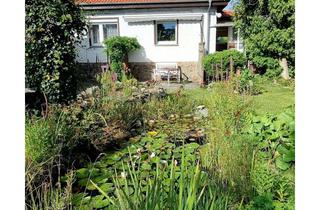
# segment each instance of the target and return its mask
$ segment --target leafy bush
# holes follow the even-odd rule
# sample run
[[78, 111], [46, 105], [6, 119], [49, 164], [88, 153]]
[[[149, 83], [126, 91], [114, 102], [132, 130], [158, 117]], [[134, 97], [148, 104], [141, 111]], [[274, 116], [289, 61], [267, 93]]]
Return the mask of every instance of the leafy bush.
[[252, 139], [255, 146], [255, 157], [251, 173], [252, 185], [255, 191], [260, 197], [266, 194], [272, 195], [273, 206], [282, 209], [294, 209], [294, 172], [295, 153], [294, 132], [295, 134], [294, 123], [294, 112], [292, 108], [289, 109], [278, 115], [254, 116], [249, 122], [249, 127], [243, 131], [248, 133]]
[[262, 88], [259, 85], [259, 75], [255, 75], [251, 73], [249, 69], [244, 69], [241, 73], [240, 77], [233, 77], [233, 81], [235, 86], [235, 90], [240, 93], [245, 93], [251, 95], [256, 95], [261, 93], [262, 92]]
[[56, 160], [61, 152], [67, 145], [66, 139], [72, 136], [72, 131], [67, 126], [65, 122], [65, 117], [63, 112], [56, 117], [51, 116], [46, 119], [36, 117], [28, 118], [26, 120], [26, 132], [25, 136], [26, 154], [26, 158], [28, 163], [34, 163], [41, 164], [49, 159]]
[[123, 36], [124, 37], [118, 36], [116, 36], [105, 40], [104, 43], [106, 47], [105, 51], [110, 58], [111, 60], [111, 70], [112, 70], [118, 74], [118, 78], [121, 79], [121, 78], [124, 73], [124, 69], [123, 64], [125, 61], [127, 55], [128, 57], [128, 53], [132, 52], [140, 48], [141, 47], [136, 38], [132, 38]]
[[215, 67], [211, 66], [217, 64], [221, 72], [221, 62], [222, 64], [222, 70], [223, 72], [230, 71], [230, 58], [232, 57], [234, 65], [234, 71], [238, 68], [243, 68], [245, 65], [246, 60], [244, 54], [236, 50], [231, 49], [233, 50], [225, 50], [220, 52], [216, 52], [212, 54], [210, 54], [204, 57], [203, 61], [204, 65], [204, 68], [208, 75], [211, 76], [215, 75]]
[[287, 170], [294, 165], [295, 157], [295, 131], [294, 112], [292, 108], [276, 116], [272, 115], [260, 116], [253, 117], [253, 118], [248, 127], [247, 132], [253, 136], [258, 147], [261, 157], [267, 158], [271, 160], [279, 169], [283, 170]]
[[274, 210], [275, 208], [274, 204], [273, 203], [272, 194], [268, 193], [270, 194], [265, 194], [260, 196], [254, 197], [253, 201], [252, 202], [252, 206], [251, 206], [247, 209], [252, 210]]
[[288, 62], [289, 68], [294, 69], [295, 51], [295, 0], [276, 0], [262, 1], [256, 4], [251, 4], [249, 0], [241, 0], [239, 5], [236, 8], [234, 20], [237, 28], [239, 28], [246, 47], [246, 54], [249, 60], [253, 62], [257, 67], [266, 70], [267, 74], [271, 77], [279, 76], [281, 72], [281, 68], [279, 64], [280, 59], [285, 58]]
[[66, 101], [74, 97], [76, 92], [76, 86], [74, 77], [75, 71], [75, 49], [76, 43], [80, 40], [86, 25], [82, 14], [79, 7], [75, 5], [73, 1], [67, 0], [48, 1], [36, 0], [26, 0], [26, 49], [25, 53], [26, 61], [26, 85], [39, 91], [45, 93], [48, 97], [49, 101], [55, 102]]

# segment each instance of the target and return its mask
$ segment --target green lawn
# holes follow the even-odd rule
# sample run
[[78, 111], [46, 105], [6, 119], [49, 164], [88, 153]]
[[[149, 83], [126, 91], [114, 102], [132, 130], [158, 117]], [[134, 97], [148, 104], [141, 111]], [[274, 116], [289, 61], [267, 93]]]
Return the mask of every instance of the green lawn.
[[292, 87], [287, 87], [276, 84], [268, 83], [261, 86], [264, 88], [264, 92], [261, 94], [256, 96], [252, 96], [253, 100], [254, 109], [258, 115], [259, 114], [270, 113], [277, 114], [283, 111], [286, 107], [291, 106], [295, 104], [295, 98], [294, 91]]
[[[260, 86], [263, 88], [263, 93], [255, 96], [250, 96], [253, 104], [253, 108], [257, 114], [264, 114], [266, 113], [277, 114], [283, 111], [286, 107], [291, 106], [295, 104], [295, 99], [293, 87], [284, 86], [279, 84], [274, 84], [269, 81], [264, 83]], [[208, 97], [213, 93], [211, 89], [207, 89], [197, 88], [198, 89], [188, 90], [184, 93], [191, 97], [195, 100], [200, 102], [207, 97]]]

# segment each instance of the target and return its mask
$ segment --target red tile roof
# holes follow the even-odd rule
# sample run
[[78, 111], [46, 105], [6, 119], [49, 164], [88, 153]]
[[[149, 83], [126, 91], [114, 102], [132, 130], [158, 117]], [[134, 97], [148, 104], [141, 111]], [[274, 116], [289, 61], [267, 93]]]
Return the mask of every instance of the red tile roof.
[[[77, 3], [84, 4], [127, 4], [144, 3], [171, 3], [184, 2], [184, 0], [80, 0], [76, 0]], [[187, 2], [193, 2], [190, 0], [185, 0]], [[196, 1], [198, 0], [193, 0]]]
[[83, 3], [135, 3], [152, 2], [160, 2], [157, 0], [79, 0], [76, 2]]

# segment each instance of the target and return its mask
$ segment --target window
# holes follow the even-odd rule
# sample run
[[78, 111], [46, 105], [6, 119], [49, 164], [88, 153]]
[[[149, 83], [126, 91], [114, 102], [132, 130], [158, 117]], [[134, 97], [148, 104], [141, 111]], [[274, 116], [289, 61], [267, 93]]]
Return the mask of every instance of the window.
[[232, 32], [232, 41], [235, 45], [235, 47], [234, 48], [240, 51], [243, 51], [243, 42], [239, 34], [238, 34], [239, 32], [240, 31], [233, 27], [231, 28]]
[[103, 41], [108, 38], [115, 36], [116, 36], [119, 34], [118, 29], [118, 24], [116, 23], [98, 23], [96, 24], [92, 24], [90, 27], [90, 46], [103, 46]]
[[93, 45], [97, 45], [100, 44], [99, 29], [99, 25], [92, 25], [92, 37]]
[[105, 24], [104, 23], [103, 28], [104, 39], [110, 38], [118, 35], [118, 25], [116, 24]]
[[177, 40], [177, 21], [163, 21], [159, 22], [156, 22], [156, 44], [161, 45], [175, 45], [178, 43]]
[[222, 51], [228, 49], [228, 27], [217, 27], [216, 34], [216, 51]]

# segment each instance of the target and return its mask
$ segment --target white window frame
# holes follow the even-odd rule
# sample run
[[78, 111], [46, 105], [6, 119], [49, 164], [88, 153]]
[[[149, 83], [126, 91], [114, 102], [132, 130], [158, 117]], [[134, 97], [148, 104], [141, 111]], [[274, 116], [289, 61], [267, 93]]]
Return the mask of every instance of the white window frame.
[[[231, 40], [236, 44], [236, 48], [235, 49], [241, 52], [243, 51], [243, 41], [240, 36], [240, 29], [237, 29], [233, 26], [231, 27], [229, 27], [229, 40]], [[233, 35], [235, 32], [235, 30], [237, 30], [237, 36], [235, 40], [233, 36]]]
[[[117, 25], [117, 36], [119, 36], [119, 23], [117, 22], [91, 22], [89, 28], [90, 32], [91, 46], [96, 47], [102, 47], [105, 45], [103, 44], [104, 38], [103, 25]], [[94, 25], [98, 25], [99, 27], [99, 43], [93, 43], [93, 30], [92, 26]]]
[[[100, 42], [101, 42], [100, 26], [99, 24], [90, 24], [90, 29], [89, 27], [90, 32], [91, 46], [101, 46]], [[93, 26], [97, 26], [96, 25], [98, 26], [99, 38], [98, 43], [94, 43], [93, 39], [94, 40]]]
[[[160, 21], [155, 21], [155, 44], [160, 46], [163, 45], [165, 46], [170, 45], [174, 45], [172, 46], [178, 45], [178, 24], [179, 24], [178, 20], [162, 20]], [[158, 41], [158, 24], [164, 23], [168, 23], [166, 22], [174, 22], [175, 24], [175, 40], [173, 41]]]

